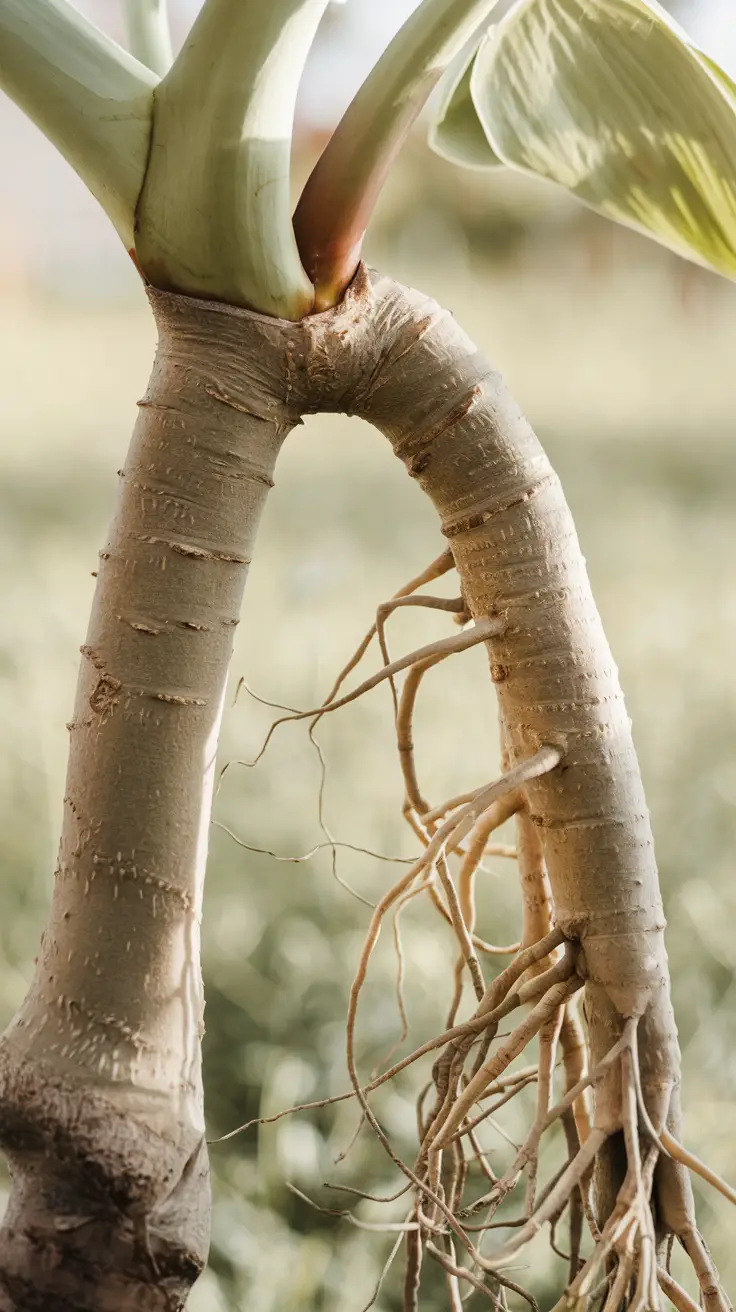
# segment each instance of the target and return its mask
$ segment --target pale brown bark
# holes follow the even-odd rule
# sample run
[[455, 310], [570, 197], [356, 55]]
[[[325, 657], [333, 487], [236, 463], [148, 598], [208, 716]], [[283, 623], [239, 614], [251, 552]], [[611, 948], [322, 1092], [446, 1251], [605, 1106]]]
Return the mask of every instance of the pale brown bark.
[[[560, 747], [561, 766], [526, 786], [526, 797], [540, 835], [551, 888], [555, 924], [579, 950], [576, 969], [584, 978], [590, 1064], [595, 1066], [622, 1036], [627, 1018], [638, 1018], [637, 1043], [643, 1100], [655, 1128], [665, 1125], [680, 1134], [680, 1058], [664, 940], [665, 925], [648, 810], [617, 671], [593, 599], [572, 519], [559, 483], [537, 439], [500, 379], [452, 317], [427, 298], [375, 277], [370, 285], [371, 312], [384, 349], [360, 413], [387, 434], [395, 451], [435, 504], [459, 574], [464, 598], [475, 620], [502, 616], [505, 633], [487, 643], [511, 764], [531, 757], [544, 743]], [[594, 1126], [608, 1135], [595, 1165], [596, 1203], [601, 1220], [612, 1213], [626, 1167], [622, 1135], [623, 1106], [620, 1067], [612, 1065], [596, 1086]], [[664, 1157], [656, 1168], [654, 1187], [660, 1233], [674, 1232], [687, 1244], [695, 1226], [692, 1193], [686, 1170]], [[711, 1277], [705, 1285], [713, 1312], [731, 1306]]]
[[[641, 1015], [642, 1077], [654, 1120], [663, 1121], [679, 1078], [679, 1053], [670, 1000], [663, 915], [648, 812], [617, 671], [596, 610], [572, 520], [558, 480], [536, 438], [499, 378], [451, 316], [426, 298], [379, 283], [373, 288], [390, 346], [363, 413], [387, 434], [396, 452], [436, 505], [460, 575], [464, 596], [475, 618], [502, 616], [508, 621], [504, 635], [488, 642], [491, 670], [508, 736], [512, 762], [529, 757], [545, 742], [561, 747], [563, 765], [526, 788], [533, 816], [542, 836], [557, 925], [582, 946], [593, 1062], [599, 1060], [619, 1036], [623, 1017]], [[599, 1094], [599, 1124], [604, 1123], [606, 1098]]]
[[[0, 1135], [14, 1170], [14, 1198], [0, 1243], [0, 1309], [179, 1308], [206, 1248], [207, 1187], [202, 1138], [198, 925], [209, 813], [209, 782], [231, 642], [255, 528], [281, 440], [301, 413], [334, 409], [363, 416], [380, 428], [436, 506], [474, 619], [503, 617], [504, 633], [487, 644], [513, 766], [549, 744], [562, 752], [560, 766], [525, 787], [548, 873], [555, 924], [576, 947], [577, 969], [584, 975], [591, 1058], [596, 1063], [621, 1035], [627, 1017], [641, 1017], [637, 1038], [645, 1100], [654, 1125], [678, 1124], [679, 1051], [670, 1001], [662, 908], [647, 810], [623, 699], [561, 487], [533, 433], [496, 375], [451, 317], [422, 296], [362, 268], [340, 307], [294, 324], [175, 296], [153, 295], [162, 343], [126, 470], [85, 647], [73, 727], [66, 817], [52, 911], [33, 987], [0, 1048]], [[614, 1065], [596, 1089], [595, 1127], [610, 1134], [621, 1129], [620, 1069]], [[663, 1182], [671, 1228], [688, 1225], [691, 1209], [681, 1171], [667, 1168]], [[615, 1170], [599, 1170], [599, 1203], [610, 1211]]]
[[266, 321], [230, 314], [226, 309], [153, 294], [161, 342], [122, 478], [115, 518], [103, 551], [72, 721], [64, 822], [52, 907], [31, 990], [0, 1046], [0, 1134], [14, 1173], [13, 1197], [0, 1241], [0, 1308], [177, 1308], [207, 1254], [209, 1205], [200, 1062], [203, 1003], [199, 958], [199, 928], [216, 744], [228, 665], [253, 541], [281, 441], [299, 417], [284, 390], [284, 352]]

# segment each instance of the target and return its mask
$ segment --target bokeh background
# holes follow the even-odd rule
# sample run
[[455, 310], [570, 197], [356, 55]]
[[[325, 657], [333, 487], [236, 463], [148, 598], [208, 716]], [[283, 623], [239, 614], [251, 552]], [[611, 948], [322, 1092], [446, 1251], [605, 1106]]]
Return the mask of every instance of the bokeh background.
[[[446, 302], [504, 373], [562, 474], [628, 698], [657, 837], [684, 1063], [687, 1143], [732, 1180], [736, 1178], [736, 516], [736, 290], [570, 204], [551, 188], [515, 176], [463, 174], [428, 153], [421, 129], [407, 145], [379, 207], [367, 249], [370, 260]], [[48, 902], [61, 810], [68, 718], [96, 564], [122, 458], [155, 349], [152, 321], [131, 265], [95, 203], [35, 129], [4, 99], [0, 103], [0, 743], [0, 1023], [5, 1024], [25, 994]], [[318, 844], [319, 765], [302, 725], [282, 729], [256, 769], [232, 764], [217, 795], [204, 923], [207, 1024], [205, 1067], [209, 1132], [219, 1136], [245, 1120], [346, 1089], [343, 1014], [369, 912], [339, 881], [374, 902], [398, 868], [340, 848], [335, 879], [328, 850], [303, 863], [286, 863], [240, 848], [222, 825], [250, 846], [293, 856]], [[443, 549], [434, 514], [376, 434], [354, 420], [312, 419], [289, 441], [267, 509], [232, 670], [262, 698], [299, 707], [319, 702], [383, 599]], [[353, 1140], [357, 1115], [350, 1103], [248, 1132], [213, 1150], [215, 1209], [211, 1264], [191, 1298], [192, 1312], [362, 1312], [393, 1241], [314, 1210], [288, 1190], [289, 1183], [332, 1209], [355, 1201], [324, 1188], [326, 1180], [390, 1193], [397, 1178], [368, 1134]], [[407, 859], [415, 850], [399, 814], [401, 796], [388, 693], [383, 689], [322, 724], [328, 825], [337, 839]], [[417, 732], [423, 784], [435, 800], [491, 778], [497, 764], [494, 701], [481, 653], [471, 651], [431, 673], [422, 696]], [[413, 0], [349, 0], [328, 10], [303, 87], [295, 148], [295, 180], [305, 176], [326, 133]], [[451, 991], [452, 944], [431, 908], [414, 902], [404, 917], [408, 1010], [416, 1042], [442, 1026]], [[391, 935], [379, 947], [358, 1022], [364, 1073], [399, 1035]], [[519, 910], [513, 865], [496, 859], [482, 882], [482, 933], [497, 942], [514, 940]], [[729, 0], [698, 0], [677, 13], [710, 52], [736, 74], [736, 41]], [[253, 757], [273, 713], [243, 692], [225, 718], [222, 762]], [[736, 1290], [733, 1211], [696, 1181], [699, 1215], [733, 1296]], [[382, 1121], [404, 1155], [411, 1157], [417, 1073], [375, 1099]], [[390, 640], [396, 653], [451, 630], [438, 614], [397, 617]], [[517, 1274], [549, 1308], [561, 1276], [541, 1243]], [[514, 1103], [485, 1136], [491, 1162], [502, 1170], [527, 1113]], [[117, 2], [86, 0], [85, 12], [122, 38]], [[381, 1312], [400, 1308], [398, 1263], [375, 1304]], [[180, 41], [196, 5], [172, 0], [174, 31]], [[356, 1214], [371, 1221], [400, 1217], [400, 1202], [387, 1209], [359, 1203]], [[443, 1286], [429, 1280], [422, 1312], [445, 1309]]]

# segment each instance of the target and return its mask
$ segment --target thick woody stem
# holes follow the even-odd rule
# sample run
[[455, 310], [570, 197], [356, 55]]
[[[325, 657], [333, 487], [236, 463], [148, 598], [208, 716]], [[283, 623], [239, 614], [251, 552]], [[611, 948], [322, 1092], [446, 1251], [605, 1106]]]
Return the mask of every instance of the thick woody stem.
[[[513, 760], [545, 741], [559, 746], [564, 758], [560, 769], [526, 787], [530, 811], [542, 841], [557, 923], [566, 936], [581, 943], [592, 1060], [596, 1064], [619, 1038], [626, 1016], [640, 1014], [639, 1038], [644, 1098], [653, 1111], [679, 1082], [679, 1058], [663, 938], [664, 923], [649, 820], [627, 716], [615, 668], [592, 597], [573, 524], [558, 481], [529, 426], [495, 374], [455, 322], [429, 300], [413, 294], [394, 302], [396, 330], [388, 361], [363, 413], [386, 432], [396, 452], [436, 505], [460, 575], [463, 596], [476, 618], [504, 615], [504, 635], [489, 642], [491, 669]], [[615, 1123], [618, 1095], [613, 1077], [598, 1090], [598, 1102], [606, 1110], [598, 1124]], [[618, 1186], [613, 1172], [610, 1187], [599, 1179], [603, 1212], [613, 1204]], [[450, 366], [455, 384], [449, 393], [444, 386]]]
[[[436, 1250], [449, 1231], [480, 1268], [491, 1270], [497, 1258], [481, 1256], [440, 1193], [445, 1153], [453, 1202], [464, 1171], [457, 1147], [476, 1102], [583, 984], [596, 1103], [594, 1127], [564, 1172], [497, 1259], [503, 1261], [559, 1211], [595, 1168], [599, 1226], [588, 1216], [600, 1253], [610, 1243], [627, 1264], [630, 1224], [647, 1242], [631, 1257], [638, 1298], [651, 1301], [656, 1271], [650, 1216], [640, 1210], [652, 1192], [662, 1237], [675, 1232], [689, 1248], [709, 1311], [728, 1306], [696, 1228], [685, 1163], [633, 1145], [650, 1120], [656, 1134], [679, 1136], [679, 1060], [650, 827], [628, 718], [562, 490], [535, 438], [493, 371], [452, 319], [429, 300], [361, 268], [340, 307], [293, 324], [221, 306], [156, 295], [162, 345], [122, 483], [118, 512], [103, 559], [72, 726], [66, 814], [51, 917], [31, 991], [0, 1046], [0, 1139], [11, 1159], [15, 1186], [0, 1243], [0, 1312], [53, 1305], [56, 1312], [95, 1312], [104, 1307], [179, 1308], [206, 1249], [207, 1186], [202, 1141], [198, 932], [214, 754], [231, 641], [255, 529], [279, 444], [300, 413], [348, 409], [378, 426], [437, 507], [475, 630], [394, 663], [392, 669], [485, 640], [507, 738], [509, 771], [442, 822], [417, 863], [378, 902], [350, 997], [347, 1062], [355, 1094], [381, 1143], [415, 1188], [422, 1224]], [[471, 1020], [429, 1043], [374, 1082], [374, 1088], [439, 1043], [447, 1045], [436, 1062], [437, 1107], [427, 1120], [420, 1176], [399, 1161], [368, 1102], [357, 1076], [353, 1031], [362, 984], [385, 914], [467, 839], [487, 808], [512, 794], [523, 795], [549, 880], [555, 929], [518, 956], [486, 989]], [[631, 1058], [639, 1102], [638, 1126], [628, 1097], [624, 1122], [621, 1064], [605, 1060], [636, 1029]], [[619, 1220], [615, 1209], [628, 1167], [625, 1139], [641, 1168], [633, 1211]], [[500, 1018], [529, 1001], [531, 1013], [491, 1051]], [[563, 1111], [571, 1110], [585, 1086], [571, 1058]], [[460, 898], [452, 905], [467, 961], [475, 958]], [[565, 941], [565, 958], [534, 979], [525, 975]], [[480, 1049], [467, 1076], [463, 1066], [477, 1037]], [[421, 1271], [415, 1253], [410, 1297]]]
[[[0, 1242], [0, 1306], [25, 1308], [29, 1290], [45, 1290], [55, 1309], [110, 1307], [113, 1287], [122, 1305], [157, 1309], [187, 1290], [207, 1254], [209, 1198], [201, 1083], [202, 985], [199, 960], [199, 934], [215, 757], [228, 666], [255, 535], [281, 442], [299, 414], [270, 394], [269, 367], [279, 380], [284, 362], [256, 321], [184, 299], [152, 295], [160, 336], [156, 362], [123, 471], [114, 521], [100, 558], [95, 600], [82, 656], [70, 741], [63, 828], [51, 913], [30, 992], [3, 1039], [0, 1051], [0, 1137], [11, 1161], [15, 1186]], [[258, 356], [263, 382], [255, 381], [249, 361]], [[94, 1252], [94, 1276], [79, 1261]]]

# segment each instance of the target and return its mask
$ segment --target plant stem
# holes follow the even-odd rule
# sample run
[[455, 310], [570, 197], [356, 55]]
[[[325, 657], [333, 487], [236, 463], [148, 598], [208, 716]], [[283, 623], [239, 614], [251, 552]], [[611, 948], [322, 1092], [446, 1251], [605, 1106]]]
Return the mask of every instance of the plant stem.
[[[202, 994], [199, 935], [217, 741], [233, 637], [254, 540], [280, 445], [299, 413], [280, 399], [284, 351], [270, 345], [267, 321], [243, 317], [232, 309], [153, 294], [160, 344], [121, 480], [116, 513], [100, 561], [96, 593], [82, 659], [70, 741], [63, 828], [51, 910], [30, 992], [0, 1044], [0, 1137], [11, 1159], [16, 1186], [0, 1245], [0, 1278], [48, 1286], [55, 1307], [110, 1307], [111, 1288], [151, 1277], [146, 1251], [186, 1288], [206, 1252], [208, 1199], [201, 1075]], [[99, 1246], [92, 1304], [80, 1299], [78, 1257]], [[134, 1224], [138, 1218], [151, 1232], [143, 1248]], [[159, 1308], [154, 1291], [135, 1307]], [[82, 1227], [64, 1221], [70, 1215], [88, 1218]], [[47, 1255], [32, 1271], [33, 1252]]]
[[304, 64], [327, 0], [206, 0], [174, 65], [155, 91], [154, 124], [150, 160], [137, 212], [136, 253], [145, 275], [159, 288], [222, 301], [295, 321], [311, 310], [314, 292], [300, 261], [291, 222], [290, 160], [295, 100]]
[[[290, 324], [221, 305], [153, 294], [162, 341], [125, 470], [115, 520], [102, 561], [73, 720], [65, 819], [51, 915], [30, 993], [0, 1044], [0, 1139], [12, 1163], [13, 1193], [0, 1240], [0, 1312], [25, 1312], [30, 1307], [164, 1309], [160, 1268], [176, 1298], [184, 1297], [206, 1251], [208, 1198], [202, 1123], [199, 1040], [202, 1003], [198, 942], [213, 759], [232, 638], [255, 531], [281, 441], [302, 413], [348, 410], [376, 425], [435, 504], [477, 626], [486, 620], [491, 674], [500, 700], [511, 769], [504, 782], [524, 794], [549, 874], [555, 930], [538, 957], [567, 940], [575, 974], [531, 1016], [544, 1024], [584, 979], [591, 1068], [599, 1067], [635, 1017], [641, 1099], [654, 1126], [679, 1138], [679, 1052], [670, 996], [662, 907], [648, 815], [622, 694], [562, 490], [538, 442], [499, 378], [455, 322], [433, 302], [362, 268], [335, 310]], [[598, 1212], [604, 1222], [616, 1206], [616, 1172], [607, 1151], [621, 1139], [622, 1085], [615, 1062], [596, 1081], [595, 1122], [571, 1181], [595, 1158]], [[653, 1186], [662, 1228], [695, 1245], [692, 1196], [682, 1163], [662, 1159]], [[461, 840], [474, 818], [461, 812], [431, 838], [424, 863]], [[532, 1034], [519, 1026], [485, 1065], [492, 1075]], [[523, 952], [490, 987], [479, 1008], [482, 1025], [500, 984], [524, 970]], [[418, 867], [381, 899], [385, 911], [420, 871]], [[386, 1148], [392, 1151], [361, 1091], [360, 1102]], [[351, 1026], [370, 942], [351, 996]], [[484, 788], [469, 807], [474, 815], [495, 793]], [[461, 1226], [452, 1222], [458, 1242], [473, 1245]], [[713, 1308], [728, 1306], [717, 1289]]]
[[349, 106], [305, 185], [293, 219], [301, 259], [315, 287], [315, 310], [320, 311], [335, 305], [354, 276], [360, 257], [365, 231], [394, 159], [448, 64], [498, 0], [425, 0], [401, 28]]
[[172, 64], [173, 58], [167, 7], [167, 0], [125, 0], [124, 8], [129, 48], [136, 58], [160, 77], [164, 76]]
[[60, 151], [107, 213], [128, 250], [133, 247], [135, 210], [145, 174], [151, 129], [154, 75], [96, 27], [66, 0], [0, 0], [0, 85]]

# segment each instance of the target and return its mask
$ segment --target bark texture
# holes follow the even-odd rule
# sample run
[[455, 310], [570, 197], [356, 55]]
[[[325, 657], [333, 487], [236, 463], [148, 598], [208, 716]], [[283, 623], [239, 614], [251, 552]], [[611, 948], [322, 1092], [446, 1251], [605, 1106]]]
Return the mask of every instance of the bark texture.
[[[363, 416], [379, 428], [437, 507], [474, 618], [503, 617], [506, 632], [488, 643], [491, 673], [500, 700], [511, 766], [551, 744], [563, 752], [560, 767], [525, 788], [549, 875], [554, 921], [578, 950], [593, 1061], [611, 1049], [629, 1017], [637, 1017], [644, 1097], [655, 1125], [677, 1124], [679, 1059], [663, 936], [664, 923], [647, 808], [617, 673], [593, 602], [574, 528], [557, 477], [502, 382], [451, 317], [426, 298], [362, 268], [340, 307], [295, 324], [173, 295], [152, 294], [161, 343], [122, 479], [117, 513], [104, 551], [72, 725], [65, 819], [51, 915], [31, 992], [0, 1045], [0, 1139], [10, 1159], [15, 1189], [0, 1241], [0, 1309], [179, 1309], [207, 1253], [208, 1197], [200, 1070], [202, 1003], [198, 937], [214, 757], [230, 651], [255, 532], [281, 441], [302, 413], [329, 409]], [[620, 1078], [614, 1069], [597, 1090], [595, 1125], [608, 1133], [620, 1129]], [[660, 1209], [673, 1230], [685, 1223], [689, 1185], [670, 1162]], [[615, 1151], [599, 1169], [599, 1206], [610, 1212], [616, 1181]]]
[[[450, 314], [422, 295], [382, 284], [374, 285], [386, 354], [362, 413], [386, 433], [395, 451], [435, 504], [462, 582], [465, 599], [475, 619], [502, 616], [508, 621], [504, 636], [488, 642], [491, 672], [507, 732], [511, 765], [530, 756], [544, 743], [560, 747], [564, 758], [559, 768], [528, 785], [527, 794], [534, 821], [541, 832], [557, 927], [582, 947], [579, 968], [587, 979], [585, 1003], [593, 1063], [600, 1059], [620, 1036], [624, 1019], [638, 1015], [642, 1083], [650, 1116], [658, 1127], [677, 1112], [672, 1095], [679, 1082], [679, 1049], [671, 1004], [662, 907], [648, 809], [616, 667], [593, 599], [573, 521], [557, 477], [532, 430], [498, 376]], [[598, 1090], [596, 1125], [614, 1132], [621, 1123], [616, 1071]], [[610, 1189], [605, 1188], [602, 1208], [610, 1203]]]
[[280, 445], [299, 415], [284, 387], [284, 352], [279, 330], [256, 316], [240, 316], [217, 306], [152, 294], [161, 343], [121, 480], [115, 517], [99, 562], [96, 595], [82, 658], [73, 720], [63, 828], [50, 917], [31, 990], [0, 1045], [0, 1136], [10, 1161], [15, 1186], [0, 1240], [0, 1308], [105, 1309], [178, 1307], [206, 1258], [210, 1213], [199, 1053], [203, 1016], [199, 932], [216, 744], [228, 667], [253, 541]]

